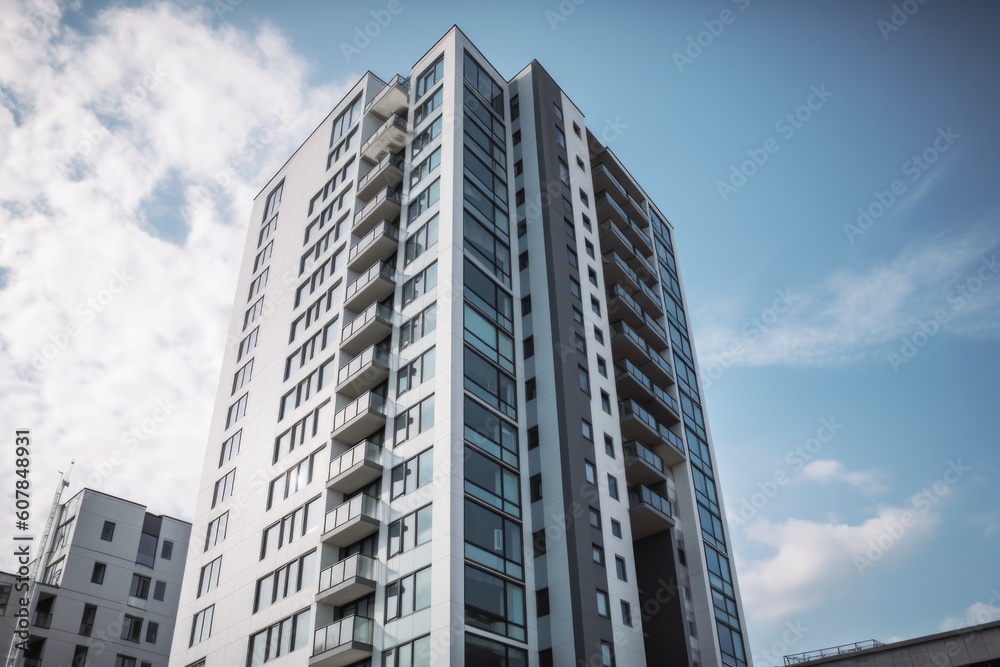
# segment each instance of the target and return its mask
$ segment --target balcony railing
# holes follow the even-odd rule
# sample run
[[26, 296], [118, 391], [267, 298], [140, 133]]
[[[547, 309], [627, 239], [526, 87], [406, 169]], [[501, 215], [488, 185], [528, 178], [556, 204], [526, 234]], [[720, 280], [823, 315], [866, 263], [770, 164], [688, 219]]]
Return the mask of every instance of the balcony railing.
[[363, 145], [361, 151], [361, 155], [371, 160], [380, 159], [382, 150], [393, 153], [401, 149], [406, 143], [407, 124], [405, 119], [397, 114], [392, 114], [384, 124], [378, 128], [375, 132]]
[[362, 274], [347, 286], [345, 296], [345, 300], [349, 299], [377, 279], [382, 278], [392, 282], [395, 282], [395, 268], [385, 262], [379, 261]]
[[630, 490], [629, 494], [630, 508], [640, 504], [648, 505], [668, 517], [673, 517], [672, 507], [670, 501], [658, 493], [645, 486], [640, 485]]
[[367, 349], [349, 362], [339, 370], [338, 377], [338, 385], [346, 382], [372, 364], [378, 364], [385, 367], [389, 367], [391, 360], [391, 354], [387, 349], [377, 346], [372, 346]]
[[[851, 654], [884, 646], [882, 642], [873, 639], [843, 645], [784, 656], [784, 666], [794, 665], [822, 658], [845, 655]], [[875, 664], [874, 659], [871, 664]]]
[[378, 499], [364, 494], [360, 494], [326, 513], [324, 525], [324, 533], [334, 530], [360, 517], [366, 517], [378, 520]]
[[595, 205], [605, 204], [609, 205], [620, 217], [624, 226], [628, 227], [632, 225], [631, 219], [629, 217], [618, 203], [608, 194], [606, 190], [603, 190], [595, 195]]
[[381, 460], [382, 447], [373, 441], [366, 440], [359, 443], [346, 452], [330, 461], [328, 479], [333, 479], [367, 461], [380, 465]]
[[374, 620], [359, 616], [350, 616], [318, 629], [314, 632], [313, 657], [318, 656], [323, 653], [352, 643], [371, 645], [373, 640]]
[[355, 554], [321, 571], [319, 577], [318, 593], [320, 594], [355, 578], [360, 578], [372, 581], [376, 580], [377, 561], [371, 557], [360, 554]]
[[387, 83], [385, 87], [376, 94], [365, 106], [365, 113], [367, 113], [377, 106], [386, 96], [391, 94], [396, 87], [403, 92], [408, 92], [410, 87], [410, 79], [397, 74]]
[[386, 305], [380, 303], [376, 303], [368, 307], [352, 320], [344, 326], [342, 334], [342, 340], [346, 340], [369, 324], [373, 320], [380, 319], [391, 325], [394, 311]]
[[642, 460], [661, 473], [665, 473], [665, 469], [663, 461], [657, 454], [640, 442], [636, 441], [631, 441], [624, 444], [623, 447], [627, 458], [633, 457]]
[[384, 238], [398, 242], [400, 229], [387, 221], [384, 221], [369, 232], [350, 248], [348, 261], [352, 261], [359, 255], [363, 253], [376, 242]]
[[368, 199], [375, 190], [382, 186], [395, 186], [401, 181], [404, 168], [404, 161], [402, 157], [393, 153], [389, 153], [381, 158], [378, 163], [373, 166], [371, 170], [358, 180], [357, 193], [363, 199]]
[[620, 182], [610, 171], [604, 164], [599, 164], [593, 167], [592, 175], [595, 180], [601, 177], [607, 178], [623, 197], [628, 197], [628, 193], [624, 187]]
[[368, 392], [339, 411], [335, 414], [333, 427], [334, 431], [344, 426], [357, 417], [367, 412], [373, 412], [384, 416], [386, 410], [387, 400], [385, 396], [371, 392]]
[[401, 192], [396, 188], [387, 185], [386, 189], [379, 193], [375, 198], [371, 200], [359, 211], [355, 214], [355, 226], [370, 213], [387, 201], [400, 205], [402, 200]]

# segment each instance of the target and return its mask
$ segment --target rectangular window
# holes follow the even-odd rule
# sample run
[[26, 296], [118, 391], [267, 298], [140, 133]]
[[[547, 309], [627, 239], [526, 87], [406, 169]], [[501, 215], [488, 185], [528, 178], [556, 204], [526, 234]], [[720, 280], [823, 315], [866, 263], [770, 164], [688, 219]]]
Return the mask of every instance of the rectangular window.
[[[482, 636], [466, 633], [465, 638], [465, 664], [471, 667], [479, 665], [500, 665], [506, 667], [528, 666], [528, 655], [524, 650], [498, 642], [490, 640]], [[539, 667], [546, 667], [543, 661], [543, 655], [547, 651], [539, 651]], [[551, 649], [547, 649], [548, 654], [551, 655]]]
[[441, 134], [442, 126], [442, 118], [440, 115], [412, 140], [412, 156], [415, 157], [429, 144]]
[[543, 496], [542, 493], [542, 477], [540, 473], [531, 476], [529, 479], [530, 502], [537, 502], [541, 500]]
[[282, 180], [269, 194], [266, 201], [264, 217], [263, 221], [267, 221], [276, 211], [281, 201], [284, 181]]
[[143, 619], [125, 614], [122, 625], [122, 629], [120, 637], [122, 640], [137, 643], [141, 642], [141, 631]]
[[211, 634], [212, 624], [214, 613], [214, 604], [196, 613], [193, 619], [192, 624], [189, 646], [193, 646], [208, 638]]
[[85, 604], [80, 627], [79, 634], [87, 637], [91, 636], [96, 617], [97, 607], [91, 604]]
[[506, 636], [519, 641], [526, 640], [526, 617], [524, 588], [506, 580], [473, 567], [465, 565], [465, 598], [466, 602], [465, 621], [469, 626]]
[[444, 71], [443, 54], [432, 64], [419, 75], [416, 82], [416, 99], [420, 99], [425, 94], [439, 81], [443, 78]]
[[400, 368], [397, 377], [397, 396], [402, 394], [418, 386], [432, 377], [435, 372], [435, 348], [431, 347], [416, 359]]
[[155, 644], [157, 639], [158, 633], [158, 623], [151, 621], [147, 623], [146, 635], [145, 639], [146, 643]]
[[519, 95], [513, 95], [510, 100], [511, 116], [511, 121], [519, 119]]
[[422, 226], [416, 231], [406, 240], [404, 248], [404, 266], [415, 260], [420, 256], [429, 248], [436, 244], [438, 236], [438, 215], [436, 214], [430, 218], [426, 224]]
[[[513, 337], [509, 335], [476, 309], [468, 303], [464, 303], [464, 340], [491, 361], [501, 366], [505, 371], [514, 372], [515, 368]], [[525, 358], [530, 357], [526, 340], [525, 345]]]
[[303, 489], [312, 482], [318, 456], [325, 449], [325, 445], [290, 467], [286, 472], [276, 478], [270, 483], [267, 504], [267, 509], [271, 508], [274, 504], [283, 500]]
[[263, 267], [273, 253], [273, 239], [255, 256], [255, 259], [252, 273], [256, 274], [259, 269]]
[[553, 102], [554, 113], [557, 120], [562, 121], [563, 119], [563, 115], [561, 107], [557, 103]]
[[232, 495], [235, 484], [236, 469], [234, 468], [215, 483], [213, 495], [212, 509], [227, 498]]
[[608, 477], [608, 489], [609, 495], [612, 499], [619, 500], [619, 492], [618, 488], [617, 479], [609, 473], [607, 477]]
[[[428, 635], [386, 650], [383, 653], [382, 667], [428, 667], [432, 666], [430, 636]], [[468, 665], [483, 664], [488, 664], [484, 663], [469, 662]]]
[[361, 116], [362, 106], [362, 98], [359, 94], [351, 103], [333, 122], [330, 145], [332, 146], [352, 125]]
[[606, 618], [610, 618], [610, 606], [607, 592], [599, 590], [596, 591], [597, 611], [598, 615]]
[[286, 515], [263, 531], [260, 559], [268, 556], [301, 537], [321, 528], [324, 517], [323, 497], [316, 497]]
[[148, 599], [149, 591], [151, 582], [151, 578], [137, 574], [133, 574], [129, 596], [145, 600]]
[[206, 551], [225, 539], [227, 533], [228, 521], [228, 511], [209, 522], [207, 528], [205, 546]]
[[210, 591], [218, 585], [221, 571], [221, 563], [222, 557], [220, 556], [206, 565], [201, 570], [197, 597], [200, 597]]
[[521, 525], [469, 499], [465, 499], [465, 554], [466, 558], [499, 572], [523, 580], [523, 555]]
[[238, 354], [237, 361], [241, 360], [255, 348], [257, 344], [259, 332], [259, 327], [257, 327], [241, 341]]
[[98, 562], [95, 562], [92, 571], [91, 582], [99, 585], [103, 584], [103, 582], [106, 570], [106, 564]]
[[159, 601], [163, 601], [165, 598], [166, 581], [155, 581], [154, 585], [153, 594], [153, 599]]
[[520, 518], [520, 499], [519, 478], [516, 472], [510, 470], [494, 460], [469, 447], [466, 447], [465, 470], [465, 493], [516, 518]]
[[516, 427], [481, 405], [470, 397], [466, 396], [464, 406], [464, 436], [466, 441], [507, 464], [516, 467], [518, 466], [518, 440]]
[[252, 359], [237, 371], [234, 377], [231, 395], [234, 395], [237, 390], [245, 386], [251, 380], [253, 367], [253, 359]]
[[621, 601], [621, 605], [622, 623], [627, 626], [631, 627], [633, 625], [631, 607], [629, 603], [623, 600]]
[[250, 636], [247, 663], [247, 667], [258, 667], [267, 662], [310, 645], [312, 638], [312, 631], [311, 610], [307, 608], [297, 613], [255, 633]]
[[588, 461], [584, 461], [585, 469], [585, 477], [587, 482], [591, 484], [596, 485], [596, 468], [594, 464]]
[[431, 428], [434, 422], [434, 399], [433, 394], [396, 416], [394, 424], [394, 446], [397, 446], [403, 442]]
[[417, 127], [437, 109], [441, 105], [443, 98], [443, 87], [436, 90], [428, 99], [415, 108], [413, 115], [413, 128]]
[[416, 342], [434, 330], [436, 326], [436, 304], [432, 304], [402, 325], [400, 329], [400, 350], [401, 350]]
[[465, 388], [473, 394], [506, 416], [517, 419], [517, 393], [516, 381], [511, 377], [467, 347], [464, 356], [464, 366]]
[[409, 205], [408, 214], [408, 220], [411, 221], [422, 213], [439, 200], [440, 194], [440, 179], [437, 179], [415, 197]]
[[220, 454], [219, 467], [221, 467], [239, 453], [241, 443], [242, 429], [241, 429], [224, 441], [222, 445]]
[[255, 322], [260, 317], [263, 312], [264, 302], [264, 298], [263, 296], [246, 311], [244, 320], [243, 329], [245, 331], [251, 323]]
[[115, 661], [115, 667], [136, 667], [136, 658], [129, 656], [118, 654], [117, 653]]
[[615, 557], [616, 569], [616, 576], [622, 581], [628, 581], [627, 572], [627, 568], [626, 563], [624, 559], [618, 556]]
[[[556, 142], [559, 147], [566, 149], [566, 143], [565, 136], [562, 130], [557, 127], [555, 131]], [[560, 159], [560, 172], [564, 166], [565, 168], [565, 163]], [[567, 170], [567, 178], [563, 181], [567, 185], [569, 184], [568, 177], [568, 167]]]
[[385, 591], [385, 623], [400, 618], [429, 607], [431, 598], [431, 568], [427, 567], [386, 585]]
[[388, 558], [424, 544], [430, 541], [432, 532], [432, 506], [428, 505], [390, 524], [389, 531]]
[[267, 608], [276, 602], [307, 588], [311, 588], [315, 581], [317, 573], [318, 555], [317, 551], [313, 550], [290, 562], [264, 577], [257, 580], [253, 613]]
[[115, 528], [115, 523], [110, 521], [105, 520], [103, 524], [102, 531], [100, 539], [104, 541], [113, 541], [114, 532]]
[[227, 415], [226, 428], [228, 429], [246, 414], [248, 398], [248, 394], [244, 394], [240, 399], [229, 408]]
[[393, 468], [391, 475], [391, 499], [394, 500], [404, 495], [412, 492], [430, 483], [433, 478], [433, 450], [429, 449]]
[[403, 288], [403, 305], [404, 307], [419, 297], [427, 293], [436, 286], [437, 276], [437, 261], [428, 266], [422, 271], [415, 276], [404, 283]]
[[440, 165], [441, 155], [441, 148], [439, 147], [432, 152], [429, 156], [412, 168], [410, 178], [410, 186], [412, 190], [420, 181], [431, 173]]

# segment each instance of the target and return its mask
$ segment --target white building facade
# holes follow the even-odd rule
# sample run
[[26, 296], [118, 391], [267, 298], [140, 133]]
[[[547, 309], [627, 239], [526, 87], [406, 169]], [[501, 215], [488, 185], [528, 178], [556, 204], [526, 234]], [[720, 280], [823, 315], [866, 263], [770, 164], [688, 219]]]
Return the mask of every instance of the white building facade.
[[669, 223], [613, 155], [588, 130], [583, 115], [536, 61], [506, 81], [456, 26], [420, 59], [406, 78], [365, 75], [262, 190], [254, 205], [204, 466], [171, 661], [178, 666], [283, 665], [544, 665], [747, 664], [741, 609], [701, 404]]

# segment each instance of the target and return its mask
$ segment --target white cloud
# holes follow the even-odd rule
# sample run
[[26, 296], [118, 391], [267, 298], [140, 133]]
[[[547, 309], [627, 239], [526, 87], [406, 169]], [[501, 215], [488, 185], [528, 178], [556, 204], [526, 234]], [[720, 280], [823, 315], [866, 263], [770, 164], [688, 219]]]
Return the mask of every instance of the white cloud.
[[747, 305], [731, 298], [699, 309], [695, 317], [699, 355], [709, 379], [728, 367], [773, 365], [810, 366], [833, 366], [869, 360], [886, 360], [926, 324], [942, 311], [946, 319], [933, 335], [959, 336], [982, 340], [1000, 341], [1000, 267], [996, 262], [998, 239], [995, 233], [995, 210], [964, 234], [956, 237], [943, 235], [912, 244], [889, 261], [861, 270], [841, 270], [815, 285], [802, 289], [792, 288], [789, 303], [771, 303], [773, 295], [761, 300], [766, 309], [754, 313]]
[[924, 546], [932, 536], [941, 519], [927, 500], [916, 496], [902, 506], [885, 506], [878, 509], [875, 515], [858, 524], [824, 522], [790, 519], [780, 523], [760, 521], [749, 524], [743, 530], [746, 539], [763, 547], [770, 553], [765, 557], [737, 562], [744, 605], [757, 621], [769, 623], [788, 617], [848, 591], [851, 587], [889, 562], [902, 559]]
[[804, 479], [824, 483], [836, 481], [842, 481], [868, 494], [877, 494], [888, 490], [884, 480], [885, 475], [878, 470], [850, 471], [841, 462], [834, 460], [814, 460], [804, 467], [800, 475]]
[[[73, 492], [84, 484], [147, 503], [151, 510], [190, 518], [200, 469], [251, 202], [259, 189], [353, 83], [315, 87], [308, 84], [309, 66], [266, 24], [251, 34], [214, 21], [210, 12], [162, 3], [139, 8], [114, 7], [100, 13], [84, 35], [63, 24], [57, 3], [20, 3], [5, 10], [0, 65], [0, 171], [0, 268], [6, 271], [6, 285], [0, 293], [0, 423], [33, 429], [33, 513], [38, 533], [58, 477], [75, 457]], [[102, 476], [99, 469], [118, 450], [125, 460]], [[135, 451], [128, 451], [130, 429], [142, 436]], [[168, 229], [154, 217], [169, 211]]]
[[994, 590], [992, 598], [986, 602], [976, 602], [969, 606], [961, 616], [953, 617], [947, 617], [941, 622], [940, 629], [946, 631], [973, 626], [1000, 620], [1000, 591]]

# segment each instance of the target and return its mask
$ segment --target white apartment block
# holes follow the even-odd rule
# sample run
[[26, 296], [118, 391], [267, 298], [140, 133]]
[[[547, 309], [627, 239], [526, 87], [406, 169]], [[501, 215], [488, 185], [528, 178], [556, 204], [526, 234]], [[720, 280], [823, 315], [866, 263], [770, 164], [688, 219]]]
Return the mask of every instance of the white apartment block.
[[368, 72], [269, 181], [254, 202], [205, 459], [171, 660], [177, 667], [505, 665], [722, 665], [747, 667], [743, 616], [700, 389], [670, 223], [611, 151], [588, 129], [585, 116], [536, 61], [508, 81], [455, 26], [414, 64], [409, 74], [385, 81]]

